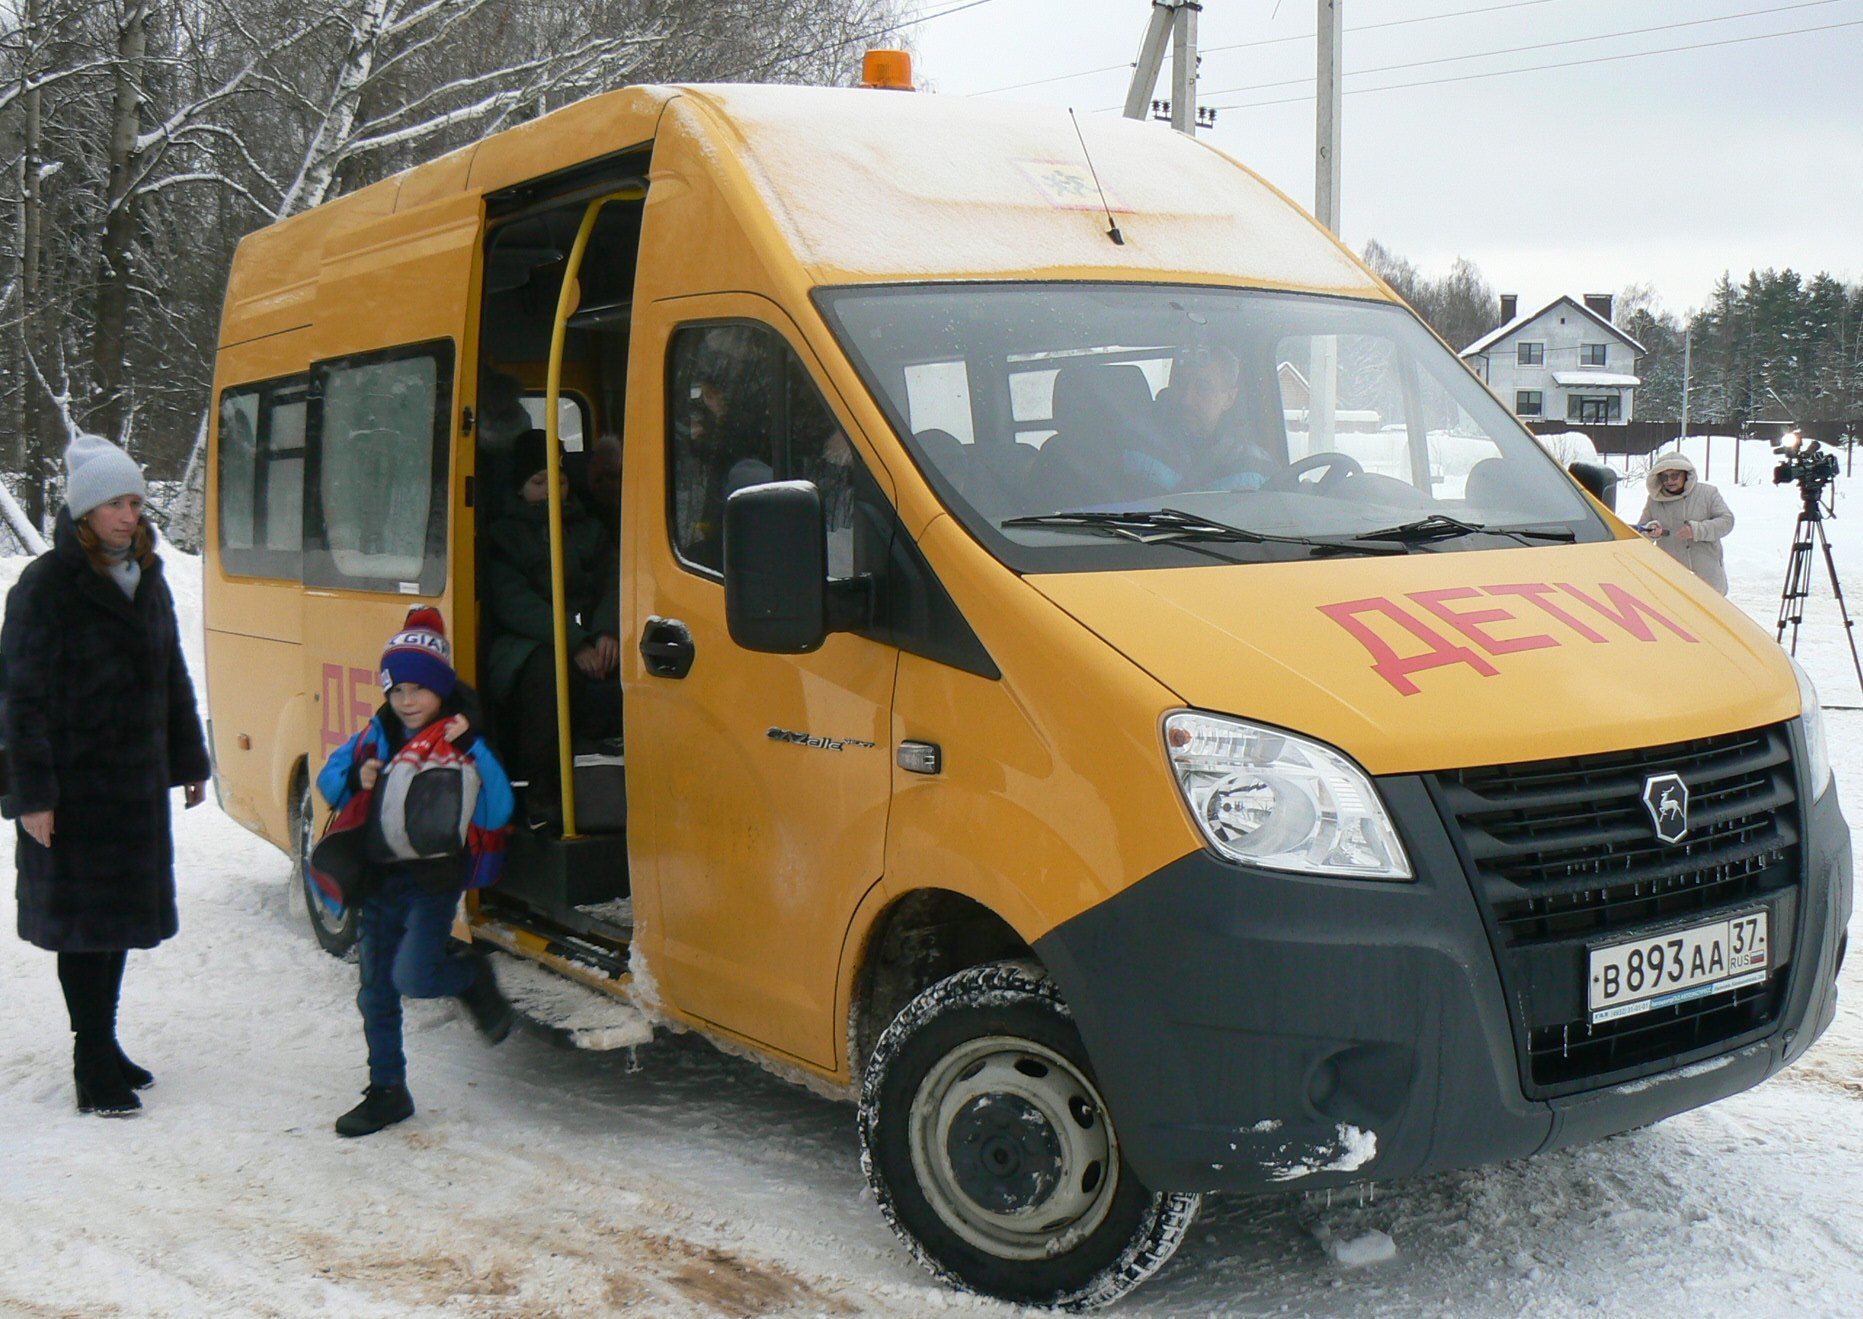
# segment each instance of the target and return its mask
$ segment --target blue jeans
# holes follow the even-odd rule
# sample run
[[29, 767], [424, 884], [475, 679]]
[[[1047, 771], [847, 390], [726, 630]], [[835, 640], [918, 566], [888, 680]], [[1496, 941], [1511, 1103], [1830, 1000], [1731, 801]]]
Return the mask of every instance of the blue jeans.
[[377, 1086], [404, 1085], [407, 1071], [402, 1038], [402, 997], [423, 998], [458, 996], [472, 984], [478, 971], [468, 958], [448, 954], [450, 934], [458, 901], [458, 892], [430, 893], [410, 876], [392, 874], [360, 906], [360, 987], [357, 997], [368, 1048], [370, 1083]]

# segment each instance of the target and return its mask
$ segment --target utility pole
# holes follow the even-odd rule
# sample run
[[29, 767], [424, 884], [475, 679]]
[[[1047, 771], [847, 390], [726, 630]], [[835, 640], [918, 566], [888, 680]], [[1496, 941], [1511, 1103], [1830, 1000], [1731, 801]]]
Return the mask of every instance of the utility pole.
[[1197, 20], [1202, 7], [1200, 0], [1153, 0], [1151, 16], [1139, 51], [1123, 112], [1125, 118], [1142, 120], [1147, 117], [1168, 44], [1173, 58], [1171, 112], [1173, 129], [1194, 137], [1198, 122], [1196, 102], [1197, 72]]
[[[1341, 42], [1343, 0], [1317, 0], [1316, 135], [1314, 217], [1337, 238], [1340, 230]], [[1309, 452], [1316, 453], [1333, 449], [1337, 390], [1338, 356], [1336, 337], [1318, 335], [1312, 340], [1308, 412]]]
[[1197, 23], [1201, 5], [1197, 3], [1180, 3], [1177, 8], [1173, 28], [1173, 69], [1172, 128], [1194, 138], [1197, 125]]
[[1340, 165], [1342, 56], [1341, 45], [1343, 0], [1317, 0], [1316, 177], [1314, 215], [1330, 231], [1338, 237], [1340, 220]]

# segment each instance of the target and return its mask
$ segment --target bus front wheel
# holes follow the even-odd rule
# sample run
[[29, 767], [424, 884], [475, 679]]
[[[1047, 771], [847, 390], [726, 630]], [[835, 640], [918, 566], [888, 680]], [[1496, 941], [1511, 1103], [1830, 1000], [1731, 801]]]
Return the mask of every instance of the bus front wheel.
[[1170, 1258], [1195, 1220], [1199, 1196], [1150, 1191], [1121, 1157], [1119, 1142], [1069, 1012], [1052, 981], [1027, 963], [998, 961], [957, 973], [921, 992], [883, 1032], [864, 1075], [860, 1115], [863, 1167], [888, 1222], [923, 1266], [947, 1282], [1008, 1301], [1083, 1310], [1109, 1303], [1144, 1281]]
[[314, 789], [307, 775], [300, 775], [293, 805], [292, 816], [294, 880], [302, 895], [311, 930], [318, 944], [331, 956], [344, 957], [350, 953], [358, 937], [357, 912], [325, 896], [311, 876], [310, 858], [315, 839]]

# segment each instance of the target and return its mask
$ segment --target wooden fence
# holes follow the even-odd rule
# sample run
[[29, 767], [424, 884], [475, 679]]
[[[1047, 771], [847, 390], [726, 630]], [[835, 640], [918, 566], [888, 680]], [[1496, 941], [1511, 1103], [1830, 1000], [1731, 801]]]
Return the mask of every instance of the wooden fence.
[[[1676, 439], [1681, 432], [1680, 422], [1670, 420], [1604, 424], [1584, 424], [1566, 421], [1529, 422], [1530, 429], [1541, 435], [1578, 431], [1588, 436], [1600, 454], [1646, 456]], [[1745, 438], [1775, 440], [1788, 428], [1781, 422], [1760, 422], [1740, 423], [1691, 419], [1688, 429], [1692, 435], [1741, 435]], [[1863, 443], [1863, 419], [1810, 421], [1797, 426], [1801, 433], [1833, 447], [1843, 447], [1843, 436], [1855, 437], [1855, 443]]]

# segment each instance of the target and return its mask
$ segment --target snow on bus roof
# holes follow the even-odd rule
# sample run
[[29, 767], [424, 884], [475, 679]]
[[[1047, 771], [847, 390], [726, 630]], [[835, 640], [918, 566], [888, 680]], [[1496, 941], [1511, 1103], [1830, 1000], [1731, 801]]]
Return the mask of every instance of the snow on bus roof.
[[[1074, 121], [1065, 110], [913, 93], [797, 87], [709, 86], [684, 89], [710, 105], [741, 137], [741, 157], [791, 248], [821, 282], [914, 278], [1119, 277], [1253, 284], [1383, 296], [1380, 286], [1324, 230], [1263, 180], [1218, 151], [1162, 126], [1091, 114]], [[1109, 239], [1094, 171], [1125, 237], [1123, 247]]]

